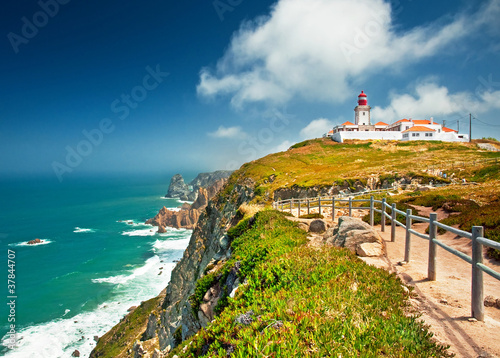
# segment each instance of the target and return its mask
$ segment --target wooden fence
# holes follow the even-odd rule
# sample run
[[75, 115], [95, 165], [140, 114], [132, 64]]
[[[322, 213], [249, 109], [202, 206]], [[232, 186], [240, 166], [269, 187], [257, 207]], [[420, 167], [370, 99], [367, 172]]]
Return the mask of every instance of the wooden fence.
[[[500, 281], [500, 274], [483, 264], [483, 246], [500, 250], [500, 243], [484, 238], [484, 228], [480, 226], [474, 226], [471, 233], [442, 224], [437, 219], [437, 213], [431, 213], [429, 218], [413, 215], [411, 208], [405, 212], [397, 209], [396, 204], [388, 205], [385, 198], [376, 201], [372, 195], [370, 199], [354, 199], [350, 197], [346, 199], [331, 196], [311, 198], [282, 200], [274, 202], [273, 207], [277, 210], [289, 209], [291, 214], [296, 206], [300, 217], [301, 208], [306, 208], [309, 215], [312, 207], [317, 207], [320, 215], [325, 207], [332, 208], [332, 220], [334, 220], [336, 210], [342, 207], [348, 210], [348, 215], [352, 217], [352, 210], [369, 210], [369, 217], [370, 225], [374, 226], [375, 213], [381, 214], [381, 231], [385, 232], [386, 218], [390, 220], [391, 226], [391, 241], [395, 243], [396, 235], [396, 225], [406, 229], [404, 262], [410, 262], [410, 253], [411, 241], [413, 236], [429, 241], [428, 266], [428, 280], [436, 281], [436, 271], [437, 245], [472, 265], [471, 312], [473, 317], [480, 321], [484, 321], [484, 294], [483, 271]], [[460, 237], [469, 238], [472, 242], [472, 257], [465, 254], [445, 244], [437, 239], [437, 231], [438, 227]], [[411, 229], [413, 222], [423, 222], [429, 224], [429, 234], [423, 234]], [[397, 220], [397, 213], [406, 218], [404, 223]], [[362, 202], [369, 203], [369, 206], [352, 206]]]

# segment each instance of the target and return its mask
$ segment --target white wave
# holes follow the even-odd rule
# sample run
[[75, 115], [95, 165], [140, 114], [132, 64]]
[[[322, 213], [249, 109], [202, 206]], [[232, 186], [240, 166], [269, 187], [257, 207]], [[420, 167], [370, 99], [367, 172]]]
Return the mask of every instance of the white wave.
[[28, 247], [46, 245], [52, 243], [52, 241], [50, 240], [41, 240], [41, 242], [39, 243], [32, 244], [28, 244], [28, 242], [24, 242], [14, 243], [9, 244], [9, 246], [19, 247], [28, 246]]
[[[160, 245], [161, 240], [158, 240], [152, 245], [156, 255], [148, 259], [144, 265], [134, 269], [127, 274], [92, 280], [96, 283], [117, 283], [113, 289], [114, 299], [99, 303], [95, 310], [78, 314], [72, 317], [68, 312], [61, 318], [45, 323], [25, 328], [18, 332], [18, 347], [14, 350], [7, 352], [4, 357], [11, 358], [56, 358], [69, 357], [76, 350], [80, 351], [81, 357], [88, 357], [91, 351], [95, 346], [94, 336], [101, 336], [108, 331], [126, 314], [129, 307], [138, 306], [141, 302], [153, 297], [166, 287], [172, 270], [175, 264], [171, 262], [165, 262], [166, 258], [174, 260], [181, 259], [189, 240], [190, 232], [186, 230], [175, 234], [178, 240], [162, 240], [169, 243], [164, 246]], [[99, 300], [99, 297], [89, 297], [87, 302]], [[8, 337], [4, 336], [1, 343], [6, 346]]]
[[142, 237], [149, 236], [153, 236], [157, 233], [158, 229], [158, 227], [152, 226], [149, 225], [148, 228], [144, 229], [139, 229], [135, 230], [127, 231], [122, 232], [122, 235], [129, 236], [138, 236]]
[[92, 229], [85, 228], [75, 227], [73, 232], [76, 233], [91, 233], [96, 232]]
[[154, 250], [155, 248], [155, 253], [158, 249], [159, 251], [174, 250], [184, 250], [187, 246], [189, 243], [190, 238], [188, 236], [188, 238], [173, 240], [157, 240], [153, 245]]
[[67, 315], [71, 310], [70, 309], [66, 309], [64, 314], [63, 317]]

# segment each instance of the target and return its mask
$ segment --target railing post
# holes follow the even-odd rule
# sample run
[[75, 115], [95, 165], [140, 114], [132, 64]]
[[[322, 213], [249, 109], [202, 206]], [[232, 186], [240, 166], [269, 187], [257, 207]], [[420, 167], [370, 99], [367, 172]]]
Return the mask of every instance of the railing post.
[[307, 213], [309, 216], [310, 212], [310, 201], [308, 197], [307, 199]]
[[335, 197], [332, 197], [332, 222], [336, 221], [335, 220]]
[[484, 321], [484, 306], [483, 275], [483, 271], [476, 265], [483, 262], [483, 245], [477, 241], [477, 238], [483, 237], [483, 227], [479, 226], [474, 226], [472, 229], [472, 290], [471, 305], [472, 317], [480, 321]]
[[352, 217], [352, 197], [349, 197], [349, 217]]
[[283, 213], [284, 209], [284, 204], [282, 199], [281, 204], [281, 210]]
[[410, 262], [410, 258], [411, 240], [411, 231], [410, 233], [412, 222], [411, 216], [412, 214], [412, 209], [407, 209], [406, 214], [406, 226], [405, 247], [405, 254], [404, 261], [408, 263]]
[[293, 204], [293, 199], [290, 199], [290, 213], [293, 214], [292, 212]]
[[385, 232], [385, 221], [386, 217], [385, 216], [386, 208], [385, 203], [386, 205], [386, 198], [382, 198], [381, 215], [381, 231], [384, 232]]
[[321, 212], [321, 197], [318, 197], [318, 201], [319, 211], [319, 215], [323, 214]]
[[298, 205], [298, 213], [297, 217], [300, 217], [301, 215], [301, 201], [299, 198]]
[[374, 196], [371, 196], [370, 201], [370, 225], [373, 226], [374, 226]]
[[391, 242], [395, 242], [396, 236], [396, 204], [394, 203], [392, 204], [391, 219]]
[[428, 263], [428, 278], [431, 282], [436, 280], [436, 254], [437, 246], [434, 241], [437, 235], [437, 227], [434, 222], [437, 221], [437, 213], [432, 213], [430, 214], [429, 237], [429, 249], [428, 256], [429, 254]]

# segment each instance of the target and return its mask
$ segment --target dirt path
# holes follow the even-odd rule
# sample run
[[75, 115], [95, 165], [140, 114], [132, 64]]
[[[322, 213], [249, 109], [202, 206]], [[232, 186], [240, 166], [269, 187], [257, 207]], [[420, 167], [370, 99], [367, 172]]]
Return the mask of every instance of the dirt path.
[[[431, 330], [439, 342], [450, 346], [449, 351], [460, 357], [500, 358], [500, 309], [493, 307], [485, 307], [485, 322], [479, 322], [471, 318], [471, 265], [441, 248], [437, 247], [437, 281], [427, 281], [428, 247], [428, 241], [412, 236], [410, 256], [410, 262], [403, 265], [398, 264], [404, 260], [405, 240], [405, 229], [397, 226], [396, 235], [396, 242], [391, 242], [390, 225], [388, 225], [385, 232], [380, 232], [380, 226], [375, 227], [386, 243], [387, 249], [387, 257], [381, 258], [362, 258], [365, 262], [394, 272], [409, 286], [414, 287], [415, 296], [411, 300], [411, 304], [420, 312], [425, 323], [431, 326]], [[469, 239], [463, 238], [457, 238], [451, 233], [439, 236], [439, 240], [452, 247], [471, 256], [471, 243]], [[500, 282], [484, 273], [484, 297], [489, 296], [500, 299]], [[484, 264], [500, 273], [500, 263], [489, 260], [485, 258]], [[315, 246], [322, 245], [322, 238], [317, 235], [310, 235], [310, 245]], [[429, 224], [418, 223], [411, 226], [417, 231], [423, 233]], [[418, 207], [420, 215], [428, 217], [431, 210], [430, 208]], [[331, 210], [325, 209], [323, 213], [327, 222], [330, 222]], [[364, 213], [353, 210], [354, 217], [361, 217]], [[439, 220], [447, 215], [442, 211], [437, 211]], [[336, 215], [346, 215], [348, 210], [344, 210]], [[302, 210], [302, 214], [307, 213]]]
[[[411, 302], [422, 314], [423, 320], [429, 325], [437, 340], [450, 346], [450, 352], [455, 353], [457, 357], [500, 357], [500, 309], [492, 307], [485, 307], [485, 322], [477, 322], [471, 318], [471, 265], [438, 247], [437, 260], [437, 281], [427, 281], [428, 241], [412, 236], [410, 262], [402, 266], [398, 264], [404, 259], [405, 229], [397, 227], [396, 243], [390, 242], [390, 226], [386, 228], [386, 232], [382, 233], [379, 225], [378, 229], [387, 246], [387, 263], [407, 285], [414, 287], [415, 297]], [[438, 237], [441, 241], [471, 256], [470, 240], [462, 238], [457, 239], [453, 234], [449, 233]], [[500, 298], [500, 282], [484, 273], [484, 296], [490, 295], [496, 298]], [[485, 259], [485, 264], [500, 272], [500, 264]], [[412, 227], [419, 232], [424, 232], [427, 224], [416, 224]]]

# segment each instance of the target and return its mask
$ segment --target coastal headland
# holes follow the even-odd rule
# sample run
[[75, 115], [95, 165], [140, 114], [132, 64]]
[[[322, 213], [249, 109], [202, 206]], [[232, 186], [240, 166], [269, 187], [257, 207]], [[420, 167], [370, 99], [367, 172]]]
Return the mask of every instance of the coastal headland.
[[[124, 317], [113, 329], [99, 339], [91, 357], [157, 357], [246, 356], [391, 356], [410, 357], [433, 356], [446, 357], [457, 351], [446, 347], [454, 342], [434, 340], [432, 330], [419, 317], [419, 312], [409, 302], [419, 294], [392, 272], [366, 264], [348, 249], [334, 247], [298, 222], [289, 220], [284, 214], [270, 209], [274, 200], [328, 195], [361, 193], [369, 189], [390, 189], [383, 195], [389, 201], [418, 210], [443, 210], [449, 213], [449, 224], [468, 231], [471, 225], [484, 225], [486, 237], [499, 241], [500, 191], [498, 152], [483, 149], [477, 141], [471, 143], [364, 141], [355, 141], [339, 144], [325, 138], [298, 143], [285, 152], [272, 154], [244, 165], [208, 195], [205, 188], [198, 189], [197, 201], [183, 211], [198, 210], [198, 217], [192, 216], [194, 232], [182, 259], [173, 270], [170, 281], [160, 296], [144, 303]], [[151, 222], [167, 226], [169, 215], [162, 210]], [[498, 251], [484, 251], [485, 257], [491, 260], [499, 259]], [[327, 222], [325, 229], [335, 230], [336, 222]], [[498, 354], [496, 346], [488, 354]], [[496, 142], [490, 142], [494, 148], [500, 148]]]

